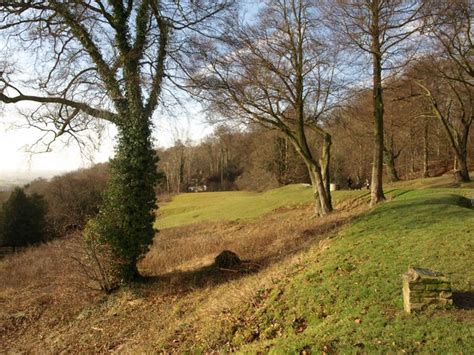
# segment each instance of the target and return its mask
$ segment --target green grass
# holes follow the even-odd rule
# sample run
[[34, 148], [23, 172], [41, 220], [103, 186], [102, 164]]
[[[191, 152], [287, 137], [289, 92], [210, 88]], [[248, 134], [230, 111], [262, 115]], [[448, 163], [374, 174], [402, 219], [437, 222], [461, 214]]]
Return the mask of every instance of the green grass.
[[[300, 184], [291, 185], [261, 193], [246, 192], [242, 191], [220, 192], [191, 193], [181, 194], [174, 197], [172, 202], [160, 208], [156, 226], [161, 229], [203, 222], [245, 219], [255, 219], [279, 208], [290, 207], [307, 204], [313, 201], [312, 189], [304, 186]], [[334, 201], [337, 202], [343, 199], [365, 193], [364, 191], [337, 191], [334, 195]]]
[[415, 188], [419, 189], [434, 188], [474, 188], [474, 181], [466, 183], [461, 183], [455, 182], [451, 175], [445, 175], [440, 177], [435, 177], [423, 178], [411, 180], [404, 180], [394, 183], [385, 184], [385, 188]]
[[[312, 189], [299, 184], [294, 184], [260, 193], [240, 191], [193, 193], [186, 193], [175, 196], [171, 202], [160, 207], [158, 219], [155, 226], [160, 229], [169, 228], [196, 223], [207, 222], [256, 219], [278, 208], [291, 208], [312, 203], [313, 199]], [[452, 192], [461, 193], [467, 196], [474, 187], [474, 182], [461, 184], [454, 182], [451, 176], [403, 181], [386, 185], [386, 194], [389, 199], [416, 189], [436, 188], [436, 191]], [[341, 190], [333, 193], [333, 203], [336, 204], [341, 201], [359, 196], [368, 200], [369, 196], [368, 190]]]
[[431, 311], [418, 315], [406, 315], [403, 310], [401, 275], [411, 266], [430, 268], [444, 273], [452, 280], [453, 290], [461, 292], [474, 292], [474, 209], [466, 207], [469, 202], [458, 194], [474, 195], [474, 190], [438, 189], [409, 190], [398, 189], [392, 191], [393, 201], [381, 204], [331, 240], [328, 248], [321, 252], [316, 248], [303, 255], [301, 263], [295, 266], [288, 276], [269, 289], [256, 291], [255, 302], [239, 314], [240, 322], [220, 325], [223, 339], [231, 339], [228, 346], [238, 348], [245, 353], [268, 352], [282, 354], [299, 352], [304, 349], [317, 353], [390, 353], [413, 352], [448, 354], [471, 353], [474, 349], [474, 310]]

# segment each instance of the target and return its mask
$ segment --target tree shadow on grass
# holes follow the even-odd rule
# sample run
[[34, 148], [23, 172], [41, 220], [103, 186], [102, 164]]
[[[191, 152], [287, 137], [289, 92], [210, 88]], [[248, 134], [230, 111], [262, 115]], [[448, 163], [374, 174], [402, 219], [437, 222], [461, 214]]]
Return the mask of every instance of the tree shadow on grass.
[[146, 288], [169, 295], [184, 294], [191, 291], [204, 288], [217, 286], [249, 275], [258, 273], [275, 263], [294, 255], [331, 236], [331, 232], [337, 229], [341, 225], [335, 224], [326, 233], [319, 235], [317, 228], [303, 229], [299, 237], [295, 238], [295, 245], [285, 248], [285, 250], [276, 250], [251, 260], [242, 260], [241, 264], [230, 269], [222, 268], [213, 263], [202, 267], [191, 270], [179, 270], [152, 276], [145, 276], [138, 280], [138, 284], [152, 286]]
[[183, 294], [194, 290], [209, 287], [213, 287], [257, 272], [264, 266], [253, 261], [243, 261], [240, 266], [230, 269], [223, 269], [218, 267], [214, 264], [208, 265], [197, 269], [186, 271], [176, 271], [154, 276], [143, 277], [139, 283], [145, 285], [158, 287], [157, 289], [167, 294]]
[[473, 310], [474, 308], [474, 291], [461, 291], [459, 292], [454, 292], [453, 295], [453, 302], [456, 308], [466, 310]]
[[[334, 235], [337, 230], [346, 224], [359, 218], [366, 208], [357, 208], [350, 213], [335, 214], [331, 217], [318, 220], [314, 223], [304, 224], [289, 231], [291, 238], [281, 239], [282, 243], [278, 243], [274, 245], [258, 244], [254, 245], [254, 253], [246, 253], [250, 259], [242, 260], [242, 264], [232, 269], [219, 268], [214, 264], [210, 264], [189, 270], [184, 269], [163, 273], [150, 274], [150, 270], [145, 271], [146, 275], [136, 284], [145, 286], [141, 290], [168, 295], [180, 295], [200, 289], [213, 287], [260, 272], [272, 265], [317, 245], [324, 240]], [[222, 247], [239, 253], [239, 247], [236, 251], [231, 244]], [[216, 257], [220, 251], [215, 251]], [[267, 227], [272, 229], [272, 224]]]

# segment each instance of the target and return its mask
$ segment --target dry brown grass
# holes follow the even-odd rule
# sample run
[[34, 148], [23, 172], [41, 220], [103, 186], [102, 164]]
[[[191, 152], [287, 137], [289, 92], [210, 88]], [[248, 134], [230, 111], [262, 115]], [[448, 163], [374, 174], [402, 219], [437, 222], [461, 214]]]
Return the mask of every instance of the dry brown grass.
[[36, 247], [32, 247], [18, 253], [9, 255], [0, 260], [0, 282], [2, 286], [0, 290], [0, 343], [7, 349], [15, 343], [15, 349], [24, 349], [19, 337], [27, 339], [31, 336], [41, 339], [43, 330], [63, 324], [72, 318], [94, 299], [94, 293], [81, 286], [82, 282], [76, 266], [65, 251], [71, 241], [67, 240], [59, 240]]
[[[48, 352], [104, 352], [108, 351], [131, 352], [183, 352], [196, 342], [209, 345], [218, 343], [227, 336], [215, 331], [217, 324], [222, 321], [232, 322], [232, 310], [254, 301], [257, 290], [273, 287], [288, 274], [302, 269], [300, 252], [311, 246], [324, 246], [327, 238], [365, 208], [356, 203], [349, 209], [344, 208], [324, 219], [311, 218], [311, 207], [293, 210], [279, 210], [255, 222], [231, 222], [196, 225], [165, 230], [158, 235], [152, 248], [140, 265], [141, 271], [148, 277], [145, 281], [123, 289], [105, 298], [84, 288], [77, 287], [82, 281], [76, 267], [65, 251], [72, 246], [69, 240], [61, 240], [8, 257], [0, 261], [0, 281], [4, 286], [0, 292], [0, 348], [13, 351]], [[237, 253], [241, 258], [258, 267], [230, 272], [212, 267], [215, 256], [226, 248]]]
[[236, 252], [241, 259], [245, 260], [264, 266], [287, 255], [292, 254], [304, 248], [310, 243], [322, 238], [343, 224], [354, 215], [354, 210], [343, 209], [323, 219], [315, 218], [312, 214], [312, 206], [303, 209], [283, 210], [277, 211], [255, 222], [239, 222], [209, 223], [166, 229], [160, 232], [155, 239], [150, 251], [140, 264], [141, 272], [148, 276], [155, 276], [169, 273], [190, 271], [213, 264], [214, 258], [222, 251], [227, 249]]

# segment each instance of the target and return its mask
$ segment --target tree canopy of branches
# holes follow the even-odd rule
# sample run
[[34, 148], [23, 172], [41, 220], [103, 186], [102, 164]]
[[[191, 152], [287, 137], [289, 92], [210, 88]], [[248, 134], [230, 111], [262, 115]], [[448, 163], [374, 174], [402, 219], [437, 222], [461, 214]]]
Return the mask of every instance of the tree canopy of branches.
[[[256, 122], [266, 127], [279, 130], [287, 137], [306, 164], [314, 188], [316, 214], [322, 216], [332, 211], [331, 196], [329, 186], [329, 172], [331, 137], [324, 129], [324, 121], [334, 104], [334, 96], [337, 88], [334, 62], [337, 54], [324, 44], [324, 33], [318, 26], [318, 11], [311, 1], [300, 0], [266, 1], [255, 23], [246, 24], [236, 16], [230, 19], [225, 34], [217, 40], [202, 43], [201, 57], [194, 61], [202, 65], [193, 68], [191, 83], [196, 87], [194, 93], [209, 109], [230, 120], [241, 120], [245, 122]], [[308, 131], [316, 131], [320, 138], [319, 150], [310, 146], [308, 139]]]
[[467, 159], [467, 147], [470, 129], [474, 121], [474, 45], [472, 29], [474, 6], [471, 1], [458, 0], [449, 2], [434, 2], [427, 10], [427, 37], [432, 40], [434, 48], [433, 52], [422, 60], [415, 69], [414, 80], [431, 109], [430, 114], [440, 121], [448, 138], [459, 165], [459, 178], [464, 182], [470, 181]]
[[340, 36], [344, 44], [350, 45], [357, 50], [369, 55], [372, 61], [374, 136], [374, 148], [372, 166], [371, 206], [385, 199], [382, 185], [384, 154], [384, 126], [383, 71], [400, 65], [403, 57], [407, 55], [407, 39], [419, 30], [418, 24], [423, 16], [422, 11], [424, 2], [419, 1], [389, 0], [359, 0], [355, 1], [338, 0], [329, 2], [328, 15], [333, 28]]
[[162, 1], [152, 0], [132, 1], [49, 1], [29, 0], [25, 1], [2, 1], [0, 7], [0, 30], [10, 50], [30, 57], [36, 72], [28, 77], [27, 83], [21, 83], [15, 63], [8, 63], [2, 69], [0, 101], [10, 103], [34, 102], [38, 105], [28, 116], [29, 123], [48, 134], [46, 148], [58, 137], [67, 133], [80, 140], [79, 134], [99, 122], [110, 122], [119, 129], [114, 158], [110, 165], [110, 177], [101, 210], [95, 220], [90, 223], [88, 234], [109, 245], [120, 263], [118, 270], [125, 281], [137, 276], [136, 262], [147, 249], [154, 235], [153, 225], [155, 218], [156, 199], [154, 187], [157, 181], [156, 158], [151, 136], [152, 117], [160, 101], [165, 79], [177, 67], [169, 60], [186, 47], [186, 38], [190, 32], [201, 34], [208, 32], [209, 20], [227, 5], [228, 1]]

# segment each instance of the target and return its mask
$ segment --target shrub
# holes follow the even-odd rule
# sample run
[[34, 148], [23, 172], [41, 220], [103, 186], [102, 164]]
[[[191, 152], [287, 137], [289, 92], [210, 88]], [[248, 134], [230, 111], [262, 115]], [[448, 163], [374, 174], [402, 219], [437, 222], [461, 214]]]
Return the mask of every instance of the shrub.
[[93, 290], [99, 290], [109, 294], [118, 287], [120, 281], [117, 277], [118, 273], [117, 268], [118, 261], [111, 251], [109, 246], [100, 242], [95, 234], [94, 235], [89, 227], [83, 235], [80, 233], [73, 233], [70, 237], [70, 244], [67, 253], [75, 262], [78, 267], [79, 271], [85, 281], [83, 285]]

